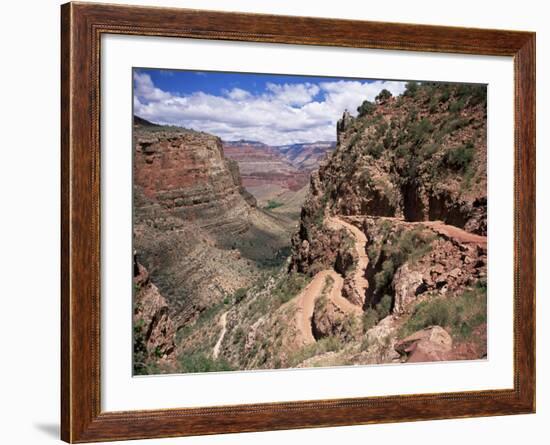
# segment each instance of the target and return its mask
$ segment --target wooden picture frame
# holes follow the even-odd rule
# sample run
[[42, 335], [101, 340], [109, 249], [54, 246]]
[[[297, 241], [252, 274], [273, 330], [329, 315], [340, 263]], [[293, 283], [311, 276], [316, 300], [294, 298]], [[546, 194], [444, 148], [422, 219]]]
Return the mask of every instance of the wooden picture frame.
[[[535, 34], [528, 32], [476, 29], [344, 20], [95, 4], [69, 3], [61, 7], [61, 145], [62, 149], [61, 168], [61, 233], [61, 313], [61, 438], [70, 443], [316, 427], [529, 413], [535, 412]], [[514, 57], [515, 76], [514, 317], [514, 389], [358, 398], [125, 412], [102, 412], [100, 401], [100, 121], [100, 39], [103, 34], [117, 34], [364, 48], [507, 56]]]

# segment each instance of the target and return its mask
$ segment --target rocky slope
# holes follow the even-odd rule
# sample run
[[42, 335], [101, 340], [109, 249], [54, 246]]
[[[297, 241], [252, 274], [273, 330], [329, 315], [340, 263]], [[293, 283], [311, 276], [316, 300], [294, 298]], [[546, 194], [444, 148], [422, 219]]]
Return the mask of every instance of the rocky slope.
[[323, 224], [326, 213], [351, 216], [358, 215], [401, 218], [406, 221], [441, 220], [446, 223], [482, 235], [486, 235], [487, 196], [486, 163], [486, 101], [483, 87], [463, 85], [438, 84], [412, 85], [403, 95], [396, 98], [390, 97], [376, 104], [369, 104], [369, 111], [355, 118], [346, 112], [337, 125], [338, 147], [311, 177], [310, 192], [303, 209], [300, 230], [294, 240], [295, 253], [293, 267], [300, 271], [307, 271], [319, 262], [315, 257], [331, 247], [320, 241], [324, 235]]
[[277, 218], [256, 207], [256, 201], [242, 185], [238, 165], [224, 156], [221, 140], [215, 136], [181, 128], [156, 126], [137, 120], [134, 129], [134, 246], [138, 259], [148, 270], [169, 306], [172, 317], [179, 326], [194, 322], [202, 313], [239, 289], [248, 286], [255, 280], [263, 266], [277, 261], [283, 250], [288, 250], [290, 229]]
[[[293, 253], [290, 270], [312, 276], [327, 268], [339, 269], [337, 252], [342, 250], [342, 244], [330, 222], [332, 215], [337, 215], [358, 227], [367, 237], [366, 251], [370, 260], [364, 274], [370, 285], [358, 300], [352, 285], [347, 293], [345, 285], [342, 294], [353, 303], [361, 305], [365, 312], [365, 325], [388, 325], [383, 335], [388, 335], [392, 351], [401, 325], [407, 325], [421, 302], [436, 300], [436, 309], [448, 315], [433, 319], [443, 324], [464, 342], [466, 337], [476, 343], [475, 354], [482, 357], [485, 350], [469, 337], [456, 334], [458, 321], [448, 319], [454, 310], [453, 298], [462, 305], [462, 296], [472, 294], [479, 306], [478, 319], [484, 319], [486, 268], [486, 220], [487, 216], [486, 169], [486, 99], [484, 87], [475, 85], [421, 84], [410, 83], [404, 95], [397, 98], [386, 96], [373, 103], [364, 102], [356, 118], [345, 112], [337, 127], [338, 147], [312, 176], [309, 194], [303, 207], [300, 229], [293, 239]], [[353, 263], [350, 269], [357, 268], [358, 255], [351, 252]], [[464, 320], [464, 332], [472, 327]], [[483, 329], [484, 321], [474, 327]], [[349, 280], [349, 274], [344, 274], [344, 280]]]

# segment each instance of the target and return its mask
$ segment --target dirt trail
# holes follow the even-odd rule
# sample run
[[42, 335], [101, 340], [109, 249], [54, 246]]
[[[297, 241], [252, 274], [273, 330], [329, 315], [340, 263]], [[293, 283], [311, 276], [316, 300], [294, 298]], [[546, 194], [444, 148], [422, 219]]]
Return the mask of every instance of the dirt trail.
[[[316, 341], [313, 335], [311, 323], [316, 299], [322, 295], [327, 277], [331, 277], [334, 281], [328, 297], [336, 305], [343, 311], [347, 313], [351, 312], [359, 316], [362, 312], [361, 308], [342, 296], [342, 290], [344, 282], [343, 277], [332, 269], [327, 269], [316, 274], [306, 288], [292, 300], [296, 305], [296, 325], [298, 332], [298, 339], [303, 345], [311, 344]], [[359, 301], [363, 302], [367, 287], [370, 285], [365, 277], [365, 273], [369, 260], [366, 251], [367, 237], [359, 228], [341, 218], [353, 220], [354, 216], [346, 216], [340, 217], [326, 215], [327, 226], [335, 230], [345, 229], [351, 234], [355, 242], [354, 247], [357, 253], [357, 266], [353, 277], [352, 287]], [[379, 217], [386, 219], [396, 220], [408, 225], [415, 225], [422, 224], [439, 234], [459, 243], [468, 244], [475, 244], [482, 247], [486, 247], [487, 241], [486, 237], [470, 233], [457, 227], [446, 224], [440, 221], [407, 222], [399, 218], [391, 217]], [[220, 337], [219, 344], [223, 337]]]
[[298, 332], [298, 339], [304, 344], [310, 344], [316, 342], [312, 332], [311, 320], [316, 299], [320, 296], [325, 285], [325, 280], [330, 275], [334, 280], [331, 291], [331, 295], [335, 292], [341, 292], [343, 281], [342, 276], [331, 270], [324, 270], [316, 274], [311, 281], [294, 300], [296, 307], [296, 325]]
[[[431, 229], [441, 235], [462, 244], [475, 244], [485, 248], [487, 244], [487, 237], [469, 232], [456, 226], [447, 224], [440, 220], [424, 221], [415, 221], [417, 222], [406, 221], [402, 218], [394, 217], [370, 217], [374, 219], [395, 221], [407, 226], [423, 225]], [[364, 217], [364, 215], [353, 215], [342, 217], [351, 220], [356, 220]]]
[[[342, 296], [342, 290], [344, 282], [343, 277], [335, 271], [331, 269], [327, 269], [316, 274], [308, 285], [294, 300], [297, 308], [296, 317], [296, 323], [300, 340], [305, 344], [310, 344], [316, 342], [312, 332], [312, 328], [311, 323], [316, 299], [321, 295], [325, 285], [326, 278], [331, 277], [334, 281], [331, 290], [327, 297], [339, 308], [345, 313], [353, 313], [358, 316], [362, 314], [361, 308]], [[363, 301], [366, 289], [368, 288], [368, 282], [365, 276], [365, 271], [368, 264], [368, 256], [366, 253], [366, 248], [367, 240], [365, 235], [361, 230], [349, 223], [335, 216], [327, 216], [327, 224], [331, 227], [336, 230], [344, 229], [350, 232], [355, 242], [355, 247], [358, 258], [357, 267], [354, 274], [352, 287], [357, 295], [357, 301]]]
[[441, 221], [429, 221], [421, 223], [442, 235], [463, 244], [474, 244], [482, 246], [487, 246], [487, 237], [471, 233], [459, 228], [458, 227], [446, 224]]
[[355, 248], [358, 259], [356, 269], [353, 278], [353, 283], [352, 287], [357, 301], [363, 304], [365, 298], [366, 290], [369, 286], [368, 280], [365, 277], [367, 267], [369, 260], [366, 250], [367, 240], [366, 236], [360, 229], [353, 225], [336, 216], [329, 216], [327, 219], [327, 225], [331, 228], [338, 230], [343, 228], [344, 229], [351, 233], [355, 241]]
[[298, 332], [298, 339], [304, 344], [310, 344], [316, 341], [312, 333], [312, 318], [316, 299], [321, 296], [328, 276], [333, 279], [333, 283], [327, 298], [345, 313], [353, 313], [357, 315], [361, 315], [361, 308], [353, 304], [346, 299], [342, 295], [343, 280], [342, 276], [333, 270], [327, 269], [316, 274], [306, 288], [293, 300], [296, 305], [296, 325]]
[[224, 312], [221, 316], [219, 322], [222, 328], [219, 338], [213, 349], [213, 358], [215, 359], [218, 357], [221, 345], [221, 344], [226, 333], [226, 324], [227, 312]]

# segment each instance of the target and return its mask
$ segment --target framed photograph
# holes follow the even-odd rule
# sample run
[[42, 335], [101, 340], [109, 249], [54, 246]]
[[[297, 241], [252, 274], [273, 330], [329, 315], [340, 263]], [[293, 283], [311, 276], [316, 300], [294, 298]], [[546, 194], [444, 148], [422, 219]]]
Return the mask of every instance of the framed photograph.
[[70, 443], [529, 413], [535, 412], [535, 33], [128, 6], [69, 3], [62, 6], [62, 248], [62, 439]]

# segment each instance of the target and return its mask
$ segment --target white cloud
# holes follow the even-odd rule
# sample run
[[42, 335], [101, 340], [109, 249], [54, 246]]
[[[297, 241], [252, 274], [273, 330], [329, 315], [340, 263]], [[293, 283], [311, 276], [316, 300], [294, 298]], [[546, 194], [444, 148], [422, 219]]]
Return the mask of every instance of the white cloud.
[[220, 96], [198, 92], [181, 96], [166, 92], [154, 86], [150, 76], [144, 73], [135, 73], [134, 78], [135, 85], [134, 112], [141, 117], [160, 124], [177, 125], [214, 134], [226, 140], [239, 139], [257, 140], [273, 145], [322, 140], [335, 140], [335, 124], [346, 108], [353, 113], [365, 99], [372, 100], [384, 87], [396, 95], [404, 91], [405, 82], [377, 81], [369, 83], [354, 80], [328, 81], [318, 85], [307, 82], [296, 84], [267, 84], [267, 92], [258, 95], [236, 87], [225, 92]]
[[170, 99], [172, 95], [169, 93], [165, 92], [160, 89], [155, 87], [149, 75], [144, 73], [134, 72], [134, 83], [135, 89], [134, 94], [140, 99], [144, 99], [147, 101], [160, 101]]
[[273, 99], [284, 104], [300, 106], [308, 103], [318, 94], [320, 90], [318, 86], [310, 83], [294, 84], [286, 84], [278, 85], [280, 84], [267, 83], [266, 87], [273, 95]]
[[247, 91], [239, 88], [234, 88], [230, 91], [227, 91], [226, 95], [231, 99], [239, 101], [240, 100], [244, 100], [250, 97], [251, 95], [252, 94]]

